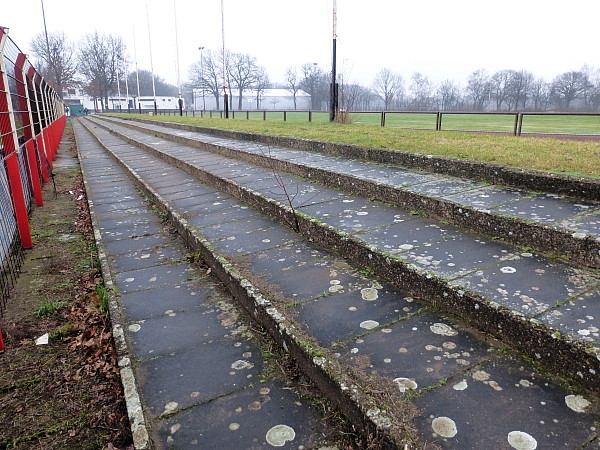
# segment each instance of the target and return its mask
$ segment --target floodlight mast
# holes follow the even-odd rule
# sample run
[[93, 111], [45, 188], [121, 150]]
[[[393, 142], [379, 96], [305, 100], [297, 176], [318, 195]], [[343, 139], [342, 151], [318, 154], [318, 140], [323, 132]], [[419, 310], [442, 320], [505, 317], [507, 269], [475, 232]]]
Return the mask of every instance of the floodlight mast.
[[229, 109], [227, 89], [226, 74], [226, 65], [225, 42], [224, 19], [224, 2], [225, 1], [221, 0], [221, 5], [222, 27], [222, 53], [223, 75], [223, 80], [224, 102], [224, 118], [229, 118]]
[[[205, 100], [204, 82], [203, 61], [203, 51], [205, 47], [201, 46], [197, 48], [200, 50], [201, 54], [200, 64], [201, 76], [201, 85], [202, 93], [203, 107], [203, 111], [207, 110], [206, 109]], [[194, 104], [194, 109], [195, 107], [195, 102]]]
[[337, 29], [337, 4], [336, 0], [333, 0], [333, 33], [332, 56], [332, 78], [330, 88], [330, 122], [335, 121], [338, 108], [338, 88], [336, 78], [336, 51]]
[[155, 81], [153, 65], [152, 49], [151, 40], [151, 32], [150, 28], [149, 19], [148, 4], [146, 4], [147, 20], [148, 35], [149, 43], [151, 72], [152, 76], [152, 83], [154, 103], [154, 113], [156, 116], [157, 112], [157, 107], [156, 94]]
[[179, 115], [182, 116], [183, 114], [183, 106], [182, 91], [180, 75], [179, 47], [178, 42], [178, 28], [177, 19], [176, 4], [176, 0], [173, 0], [173, 5], [175, 25], [175, 32], [176, 54], [176, 60], [178, 92], [178, 101]]

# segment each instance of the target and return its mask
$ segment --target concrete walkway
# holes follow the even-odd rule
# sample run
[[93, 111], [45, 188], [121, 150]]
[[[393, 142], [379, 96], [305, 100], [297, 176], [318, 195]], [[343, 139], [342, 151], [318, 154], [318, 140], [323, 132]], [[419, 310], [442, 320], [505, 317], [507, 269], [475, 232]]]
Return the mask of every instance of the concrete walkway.
[[[242, 421], [223, 420], [211, 423], [203, 409], [231, 391], [251, 393], [263, 363], [251, 343], [235, 335], [240, 325], [218, 319], [224, 307], [212, 298], [224, 296], [204, 274], [193, 276], [187, 264], [172, 264], [183, 255], [155, 217], [139, 201], [129, 181], [110, 159], [107, 149], [174, 221], [189, 245], [197, 245], [212, 270], [274, 339], [352, 421], [378, 436], [383, 448], [404, 444], [409, 429], [422, 443], [432, 442], [444, 448], [540, 448], [597, 446], [597, 403], [593, 396], [560, 388], [560, 380], [544, 376], [506, 347], [482, 336], [462, 320], [436, 312], [439, 306], [456, 315], [473, 308], [467, 319], [488, 318], [492, 326], [508, 325], [514, 328], [496, 334], [512, 347], [550, 349], [544, 341], [514, 345], [527, 338], [518, 332], [530, 332], [537, 340], [545, 337], [534, 323], [544, 321], [570, 337], [545, 336], [567, 346], [565, 355], [555, 355], [564, 367], [563, 375], [574, 377], [594, 359], [579, 359], [578, 345], [598, 345], [597, 313], [598, 280], [593, 271], [554, 261], [405, 211], [285, 174], [198, 150], [113, 123], [109, 126], [130, 142], [86, 121], [104, 149], [78, 124], [76, 133], [95, 213], [120, 299], [126, 337], [145, 415], [158, 443], [174, 442], [183, 448], [207, 436], [209, 445], [253, 449], [250, 443], [237, 447], [231, 436], [241, 436]], [[309, 407], [301, 422], [280, 421], [298, 433], [291, 447], [318, 448], [318, 431], [301, 436], [297, 427], [319, 429], [314, 413]], [[300, 234], [280, 225], [257, 210], [291, 221], [278, 204], [292, 198], [298, 213], [290, 223]], [[199, 367], [215, 368], [216, 378], [226, 386], [203, 388]], [[222, 344], [216, 359], [203, 353], [217, 342]], [[329, 252], [326, 247], [348, 257], [348, 249], [355, 250], [358, 257], [345, 260]], [[594, 372], [580, 376], [586, 386], [598, 382]], [[340, 172], [348, 172], [353, 164], [338, 160]], [[467, 303], [445, 306], [456, 294]], [[267, 432], [264, 426], [254, 439], [264, 443]], [[485, 333], [491, 325], [473, 323]], [[353, 261], [374, 271], [364, 273]], [[254, 144], [241, 142], [236, 145], [250, 149]], [[544, 363], [553, 358], [539, 354]], [[330, 169], [333, 162], [320, 160]], [[377, 261], [371, 266], [361, 259]], [[213, 428], [224, 433], [210, 435]], [[272, 393], [276, 386], [264, 386]]]
[[[314, 448], [326, 445], [332, 438], [312, 405], [298, 397], [294, 386], [274, 376], [248, 326], [219, 282], [188, 260], [189, 254], [180, 238], [170, 233], [165, 224], [133, 185], [132, 181], [81, 125], [75, 122], [74, 126], [100, 250], [106, 259], [105, 278], [113, 281], [119, 307], [112, 310], [113, 324], [125, 328], [129, 352], [121, 351], [121, 367], [133, 365], [135, 380], [125, 379], [137, 448], [262, 448], [292, 439], [295, 447]], [[139, 405], [134, 399], [139, 388]], [[134, 409], [142, 407], [143, 417]]]

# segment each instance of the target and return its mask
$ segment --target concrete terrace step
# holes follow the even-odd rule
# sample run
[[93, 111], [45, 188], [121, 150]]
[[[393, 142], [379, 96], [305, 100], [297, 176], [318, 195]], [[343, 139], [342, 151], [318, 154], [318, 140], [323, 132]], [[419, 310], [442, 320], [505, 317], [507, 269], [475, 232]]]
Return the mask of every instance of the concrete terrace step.
[[[600, 334], [598, 329], [600, 281], [596, 273], [565, 264], [430, 220], [417, 217], [399, 209], [317, 185], [303, 179], [284, 174], [277, 181], [274, 170], [259, 167], [172, 142], [141, 131], [132, 130], [112, 122], [111, 130], [130, 142], [149, 150], [203, 179], [297, 228], [302, 223], [301, 231], [306, 237], [372, 271], [413, 296], [458, 316], [538, 361], [547, 367], [594, 390], [600, 390]], [[281, 192], [282, 186], [294, 190], [296, 209], [286, 208], [288, 196]]]
[[188, 254], [181, 239], [170, 233], [131, 180], [82, 125], [75, 121], [74, 126], [105, 282], [111, 294], [111, 315], [119, 356], [119, 362], [136, 449], [149, 448], [251, 448], [281, 443], [293, 436], [294, 445], [312, 448], [335, 444], [339, 438], [332, 429], [328, 429], [318, 411], [298, 394], [298, 386], [274, 376], [257, 343], [230, 296], [218, 281], [187, 260]]
[[[374, 198], [448, 222], [452, 224], [513, 243], [534, 248], [538, 251], [559, 255], [591, 268], [600, 266], [600, 181], [559, 177], [537, 172], [517, 171], [486, 165], [436, 158], [420, 158], [414, 155], [414, 160], [400, 160], [414, 166], [421, 161], [421, 169], [434, 169], [431, 173], [399, 167], [394, 156], [407, 154], [382, 150], [353, 148], [341, 145], [308, 145], [310, 141], [281, 138], [283, 142], [277, 145], [278, 137], [267, 137], [167, 123], [148, 121], [117, 120], [123, 125], [146, 131], [163, 138], [279, 170], [283, 170], [370, 198]], [[435, 174], [439, 172], [458, 172], [464, 178]], [[378, 163], [357, 159], [366, 155], [382, 162]], [[498, 178], [508, 184], [504, 186], [492, 185]], [[506, 172], [503, 178], [494, 175], [493, 171]], [[313, 153], [308, 153], [302, 149], [304, 143]], [[340, 155], [352, 156], [353, 160], [339, 158]], [[325, 154], [315, 155], [323, 147]]]
[[[394, 448], [405, 442], [413, 421], [423, 443], [434, 441], [442, 447], [465, 448], [507, 448], [520, 439], [548, 446], [563, 445], [572, 449], [597, 441], [597, 402], [587, 393], [587, 399], [563, 388], [465, 326], [410, 297], [407, 291], [363, 272], [319, 248], [251, 208], [250, 203], [295, 225], [293, 217], [272, 199], [258, 200], [254, 192], [214, 175], [193, 171], [179, 160], [169, 160], [125, 143], [122, 139], [85, 120], [97, 139], [136, 179], [173, 220], [190, 245], [201, 250], [206, 261], [248, 311], [295, 360], [339, 409], [367, 434], [376, 435], [380, 448]], [[236, 162], [151, 138], [152, 144], [187, 157], [217, 171], [234, 172], [238, 179], [252, 180], [254, 188], [274, 191], [272, 171], [243, 167]], [[319, 243], [324, 235], [340, 246], [348, 237], [298, 214], [300, 231]], [[299, 195], [312, 195], [313, 206], [336, 202], [347, 206], [362, 199], [326, 188], [318, 188], [318, 204], [312, 184], [310, 194], [299, 184]], [[406, 221], [432, 235], [440, 235], [434, 224], [408, 215]], [[220, 193], [169, 163], [175, 163], [220, 186]], [[371, 257], [386, 265], [375, 248], [370, 250]], [[429, 277], [417, 272], [411, 276], [420, 281]], [[413, 290], [408, 274], [401, 282]], [[361, 246], [352, 245], [360, 254], [366, 255]], [[364, 202], [377, 207], [382, 215], [384, 206]], [[301, 182], [287, 177], [285, 183]], [[419, 415], [411, 405], [423, 409]], [[239, 202], [243, 196], [248, 204]]]

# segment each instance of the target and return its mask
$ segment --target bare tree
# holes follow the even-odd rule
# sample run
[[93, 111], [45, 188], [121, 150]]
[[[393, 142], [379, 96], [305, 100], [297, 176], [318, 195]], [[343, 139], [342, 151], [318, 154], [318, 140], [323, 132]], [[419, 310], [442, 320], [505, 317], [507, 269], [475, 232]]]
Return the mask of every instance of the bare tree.
[[440, 109], [445, 110], [454, 110], [458, 109], [459, 104], [461, 95], [459, 87], [451, 80], [444, 80], [438, 88], [437, 93]]
[[190, 79], [190, 83], [193, 87], [200, 88], [203, 92], [207, 92], [215, 98], [216, 109], [220, 109], [220, 97], [223, 87], [222, 52], [211, 50], [204, 51], [203, 61], [198, 61], [191, 66], [189, 74]]
[[592, 67], [586, 65], [580, 70], [584, 73], [588, 80], [588, 85], [583, 95], [586, 110], [591, 111], [597, 111], [600, 106], [600, 69]]
[[521, 107], [521, 109], [525, 109], [531, 92], [531, 86], [534, 80], [533, 74], [524, 70], [519, 71], [513, 71], [509, 82], [507, 98], [508, 98], [508, 104], [510, 105], [514, 105], [514, 109], [517, 110]]
[[509, 98], [509, 86], [514, 73], [514, 70], [502, 70], [495, 73], [490, 80], [490, 88], [491, 98], [495, 99], [496, 103], [496, 110], [501, 110], [503, 102], [507, 104], [509, 110], [513, 108]]
[[294, 110], [298, 109], [297, 108], [297, 99], [296, 95], [300, 89], [299, 85], [300, 83], [298, 72], [296, 67], [288, 67], [286, 71], [287, 88], [292, 94], [293, 98]]
[[64, 32], [48, 33], [48, 42], [44, 33], [38, 33], [31, 41], [30, 46], [33, 54], [38, 58], [37, 65], [45, 79], [49, 82], [62, 99], [65, 89], [75, 85], [76, 81], [77, 64], [75, 51], [73, 47], [67, 40]]
[[[145, 70], [138, 70], [137, 75], [135, 71], [128, 74], [127, 80], [131, 90], [133, 86], [134, 92], [137, 92], [137, 82], [139, 78], [140, 95], [147, 96], [153, 95], [152, 72]], [[168, 83], [161, 77], [155, 74], [154, 77], [154, 84], [157, 96], [174, 96], [178, 95], [178, 90], [177, 86]]]
[[316, 63], [304, 63], [301, 68], [304, 77], [300, 82], [299, 87], [311, 96], [311, 110], [321, 110], [321, 105], [324, 100], [328, 98], [329, 94], [329, 80], [326, 74], [318, 67]]
[[373, 86], [374, 91], [377, 93], [384, 103], [384, 109], [388, 110], [395, 100], [403, 96], [404, 90], [403, 80], [401, 75], [395, 73], [388, 68], [383, 68], [376, 74]]
[[79, 50], [79, 62], [78, 67], [80, 71], [86, 78], [89, 83], [94, 83], [97, 87], [100, 93], [101, 103], [103, 108], [108, 107], [108, 97], [116, 81], [118, 72], [123, 72], [125, 46], [121, 37], [116, 37], [111, 35], [95, 33], [88, 34], [83, 37], [80, 43]]
[[572, 101], [583, 97], [583, 95], [590, 84], [586, 74], [580, 71], [572, 71], [570, 72], [566, 72], [556, 77], [553, 81], [551, 87], [551, 94], [558, 107], [566, 111], [568, 110]]
[[269, 88], [271, 84], [268, 75], [263, 67], [258, 67], [256, 75], [256, 79], [253, 87], [254, 87], [256, 94], [256, 110], [260, 109], [260, 103], [265, 89]]
[[533, 103], [533, 109], [536, 111], [546, 111], [550, 104], [551, 99], [550, 92], [550, 86], [544, 80], [540, 78], [540, 79], [533, 81], [531, 87], [531, 99]]
[[483, 111], [486, 103], [489, 99], [490, 93], [490, 81], [486, 71], [482, 69], [473, 72], [470, 76], [467, 83], [466, 92], [473, 102], [473, 109], [477, 111]]
[[250, 89], [256, 83], [259, 71], [259, 68], [254, 57], [253, 57], [248, 54], [236, 53], [232, 53], [227, 64], [229, 76], [238, 93], [238, 109], [241, 110], [242, 108], [243, 90]]
[[415, 109], [429, 109], [432, 105], [432, 98], [433, 86], [429, 79], [421, 74], [417, 72], [412, 75], [412, 81], [410, 86], [410, 90], [413, 96], [412, 104]]

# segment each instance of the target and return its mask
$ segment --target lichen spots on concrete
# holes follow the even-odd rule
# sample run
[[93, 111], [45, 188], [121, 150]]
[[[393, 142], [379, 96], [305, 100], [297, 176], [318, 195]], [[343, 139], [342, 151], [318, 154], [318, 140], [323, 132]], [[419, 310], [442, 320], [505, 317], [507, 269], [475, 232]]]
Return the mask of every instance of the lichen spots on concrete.
[[477, 370], [472, 374], [472, 378], [477, 381], [481, 381], [481, 382], [489, 380], [490, 376], [490, 374], [482, 370]]
[[393, 380], [397, 385], [401, 393], [403, 393], [407, 391], [408, 390], [414, 390], [418, 388], [418, 384], [413, 380], [412, 380], [408, 378], [400, 377]]
[[430, 326], [430, 330], [434, 333], [439, 335], [450, 336], [454, 336], [458, 334], [458, 332], [448, 325], [443, 323], [434, 323], [434, 324]]
[[271, 446], [278, 447], [282, 447], [289, 441], [293, 441], [295, 438], [295, 433], [294, 429], [286, 425], [276, 425], [269, 430], [266, 435], [266, 440]]
[[373, 301], [377, 299], [378, 297], [378, 290], [372, 287], [368, 287], [370, 288], [363, 288], [361, 291], [361, 295], [363, 300], [368, 301]]
[[379, 322], [372, 320], [367, 320], [360, 323], [360, 327], [364, 329], [370, 330], [376, 328], [378, 325], [379, 327]]
[[537, 448], [537, 442], [532, 436], [527, 433], [520, 431], [513, 431], [508, 434], [507, 440], [510, 446], [518, 450], [533, 450]]
[[468, 388], [468, 384], [465, 379], [464, 381], [459, 382], [454, 385], [453, 384], [453, 389], [458, 391], [462, 391], [467, 389]]
[[446, 438], [451, 438], [457, 435], [457, 428], [455, 422], [451, 419], [447, 417], [438, 417], [432, 420], [432, 428], [435, 433], [440, 436]]
[[176, 402], [168, 402], [165, 406], [165, 408], [162, 414], [163, 415], [169, 414], [176, 410], [179, 404]]
[[254, 365], [254, 364], [244, 360], [236, 360], [231, 366], [232, 369], [237, 370], [249, 369], [255, 366]]
[[581, 395], [569, 395], [565, 397], [565, 402], [570, 409], [574, 411], [579, 413], [583, 413], [587, 409], [590, 404], [590, 402]]

